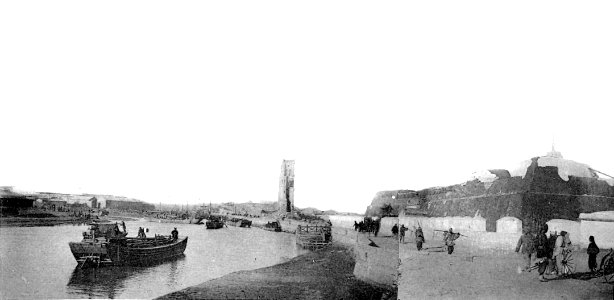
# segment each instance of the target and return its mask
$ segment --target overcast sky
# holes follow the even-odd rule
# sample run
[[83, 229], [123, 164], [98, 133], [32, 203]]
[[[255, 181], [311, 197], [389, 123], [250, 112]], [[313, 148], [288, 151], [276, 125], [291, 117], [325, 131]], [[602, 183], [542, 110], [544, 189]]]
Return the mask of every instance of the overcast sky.
[[557, 150], [566, 158], [584, 163], [614, 176], [612, 111], [614, 96], [614, 4], [610, 1], [508, 1], [341, 1], [1, 1], [0, 6], [0, 161], [0, 183], [28, 190], [73, 193], [101, 193], [129, 196], [156, 203], [276, 201], [282, 159], [295, 159], [295, 206], [363, 213], [377, 191], [395, 189], [417, 189], [465, 182], [475, 170], [512, 167], [524, 160], [548, 153], [554, 137]]

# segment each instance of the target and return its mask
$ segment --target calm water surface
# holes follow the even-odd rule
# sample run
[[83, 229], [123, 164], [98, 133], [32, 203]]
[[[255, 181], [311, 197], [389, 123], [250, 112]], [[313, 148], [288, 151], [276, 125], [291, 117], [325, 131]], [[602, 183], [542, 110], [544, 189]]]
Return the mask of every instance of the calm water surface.
[[0, 228], [0, 299], [65, 298], [152, 298], [237, 271], [255, 269], [281, 263], [305, 252], [296, 246], [294, 236], [290, 234], [270, 232], [255, 228], [242, 228], [232, 227], [215, 230], [206, 230], [204, 226], [197, 225], [144, 222], [125, 222], [130, 236], [135, 236], [139, 227], [149, 228], [148, 237], [155, 233], [169, 235], [173, 227], [177, 227], [180, 236], [188, 235], [189, 239], [184, 256], [171, 261], [147, 267], [115, 267], [95, 269], [80, 269], [70, 251], [68, 241], [81, 241], [82, 233], [87, 229], [87, 225], [67, 225], [48, 227], [10, 227]]

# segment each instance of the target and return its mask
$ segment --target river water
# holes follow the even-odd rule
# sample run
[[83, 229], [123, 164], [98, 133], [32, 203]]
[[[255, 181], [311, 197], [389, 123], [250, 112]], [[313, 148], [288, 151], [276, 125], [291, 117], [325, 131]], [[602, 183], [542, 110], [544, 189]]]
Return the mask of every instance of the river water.
[[173, 227], [177, 227], [180, 237], [186, 235], [190, 238], [184, 256], [174, 260], [147, 267], [114, 267], [94, 269], [80, 269], [70, 251], [68, 242], [81, 240], [83, 231], [87, 229], [87, 225], [67, 225], [44, 227], [8, 227], [0, 228], [0, 299], [67, 298], [153, 298], [237, 271], [261, 268], [284, 262], [306, 251], [297, 246], [293, 235], [266, 231], [256, 228], [245, 228], [231, 227], [215, 230], [207, 230], [203, 225], [159, 223], [141, 221], [125, 222], [130, 236], [135, 236], [139, 227], [149, 228], [148, 237], [157, 234], [169, 235]]

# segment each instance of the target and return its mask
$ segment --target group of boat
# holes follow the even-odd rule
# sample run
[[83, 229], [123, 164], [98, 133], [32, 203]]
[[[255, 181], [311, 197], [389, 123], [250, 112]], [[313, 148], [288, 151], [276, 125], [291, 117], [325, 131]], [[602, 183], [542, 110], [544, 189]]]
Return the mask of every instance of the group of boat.
[[[87, 231], [83, 233], [83, 239], [79, 242], [70, 242], [69, 247], [80, 268], [92, 266], [146, 265], [174, 258], [183, 255], [187, 245], [188, 236], [180, 238], [175, 230], [171, 236], [157, 235], [146, 237], [143, 231], [136, 237], [129, 237], [124, 222], [121, 229], [118, 223], [105, 220], [91, 222]], [[227, 225], [250, 228], [253, 222], [248, 219], [233, 218], [225, 222], [223, 217], [210, 216], [207, 220], [206, 229], [219, 229]], [[281, 225], [275, 221], [266, 223], [263, 229], [277, 232], [281, 232]]]

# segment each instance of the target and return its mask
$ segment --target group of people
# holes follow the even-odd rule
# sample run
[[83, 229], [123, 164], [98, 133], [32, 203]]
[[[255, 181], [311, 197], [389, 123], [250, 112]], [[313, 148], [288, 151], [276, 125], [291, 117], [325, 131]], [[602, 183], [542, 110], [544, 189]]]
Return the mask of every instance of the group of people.
[[376, 238], [378, 234], [380, 227], [380, 220], [375, 220], [369, 217], [365, 217], [363, 221], [358, 222], [354, 221], [354, 227], [355, 231], [362, 232], [366, 232], [370, 235], [372, 232]]
[[[448, 254], [452, 254], [454, 250], [455, 242], [461, 235], [460, 233], [454, 233], [452, 227], [448, 231], [444, 231], [443, 237], [443, 241]], [[414, 232], [416, 247], [418, 251], [422, 251], [423, 245], [426, 241], [424, 235], [423, 230], [419, 224], [418, 227], [414, 227]], [[403, 224], [399, 227], [396, 223], [391, 230], [394, 237], [398, 239], [400, 243], [405, 243], [405, 234], [409, 229]]]
[[[530, 230], [525, 229], [517, 244], [515, 251], [521, 253], [525, 261], [525, 271], [529, 271], [533, 268], [537, 267], [540, 281], [547, 281], [544, 275], [550, 275], [563, 276], [565, 271], [564, 262], [568, 254], [572, 251], [571, 246], [572, 246], [569, 233], [565, 231], [548, 235], [548, 225], [544, 225], [535, 236]], [[589, 269], [594, 273], [597, 269], [596, 257], [599, 252], [599, 248], [596, 244], [593, 236], [590, 236], [587, 251], [589, 255], [588, 262]], [[536, 263], [533, 267], [531, 263], [534, 256]]]
[[137, 234], [137, 238], [146, 238], [145, 229], [146, 228], [139, 227], [138, 233]]

